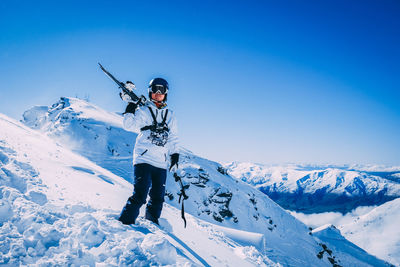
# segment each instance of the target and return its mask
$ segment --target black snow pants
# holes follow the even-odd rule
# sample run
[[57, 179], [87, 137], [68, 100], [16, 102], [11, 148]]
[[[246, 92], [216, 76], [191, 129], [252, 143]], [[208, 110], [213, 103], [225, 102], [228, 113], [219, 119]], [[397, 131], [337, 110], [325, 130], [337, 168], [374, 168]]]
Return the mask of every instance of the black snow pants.
[[167, 173], [165, 169], [158, 168], [146, 163], [143, 163], [134, 165], [134, 191], [132, 196], [128, 200], [120, 215], [119, 220], [125, 224], [134, 224], [139, 212], [141, 206], [146, 203], [146, 199], [149, 191], [150, 200], [147, 204], [145, 218], [153, 222], [158, 224], [158, 220], [161, 214], [165, 193], [165, 185]]

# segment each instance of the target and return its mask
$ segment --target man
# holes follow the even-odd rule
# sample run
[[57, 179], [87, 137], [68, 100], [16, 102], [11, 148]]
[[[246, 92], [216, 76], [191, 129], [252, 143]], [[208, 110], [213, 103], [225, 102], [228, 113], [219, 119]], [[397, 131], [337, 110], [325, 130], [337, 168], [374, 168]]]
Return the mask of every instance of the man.
[[[170, 170], [178, 167], [179, 156], [178, 149], [177, 123], [173, 111], [167, 107], [166, 101], [169, 88], [167, 81], [161, 78], [155, 78], [150, 82], [148, 90], [150, 101], [145, 105], [138, 108], [138, 104], [133, 102], [128, 95], [122, 92], [120, 95], [123, 100], [129, 102], [124, 113], [124, 118], [123, 125], [126, 130], [138, 133], [133, 155], [134, 175], [134, 191], [132, 196], [128, 200], [120, 215], [119, 220], [124, 224], [134, 224], [139, 214], [139, 210], [142, 205], [146, 203], [146, 199], [149, 192], [150, 199], [146, 207], [145, 218], [157, 224], [160, 217], [165, 195], [165, 185], [168, 165]], [[129, 89], [134, 90], [134, 85], [130, 82], [125, 83]]]

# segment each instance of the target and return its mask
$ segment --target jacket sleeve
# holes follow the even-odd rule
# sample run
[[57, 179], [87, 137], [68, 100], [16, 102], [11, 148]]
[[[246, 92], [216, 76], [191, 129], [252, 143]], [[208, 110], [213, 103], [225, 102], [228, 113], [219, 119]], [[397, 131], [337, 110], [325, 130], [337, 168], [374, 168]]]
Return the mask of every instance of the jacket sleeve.
[[145, 126], [148, 125], [147, 118], [146, 114], [142, 108], [138, 108], [140, 109], [136, 110], [135, 114], [129, 113], [125, 113], [124, 116], [123, 122], [123, 126], [125, 130], [137, 133], [140, 133], [140, 129]]
[[177, 121], [174, 115], [174, 113], [172, 117], [171, 115], [171, 121], [169, 127], [170, 130], [168, 139], [169, 145], [169, 154], [171, 155], [175, 153], [180, 153], [179, 148], [178, 130], [177, 127]]

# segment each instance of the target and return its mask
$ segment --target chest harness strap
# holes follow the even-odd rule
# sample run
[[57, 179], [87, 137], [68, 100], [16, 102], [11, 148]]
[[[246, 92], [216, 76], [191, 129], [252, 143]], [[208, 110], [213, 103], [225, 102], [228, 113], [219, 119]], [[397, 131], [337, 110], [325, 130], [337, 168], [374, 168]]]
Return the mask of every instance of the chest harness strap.
[[140, 129], [142, 131], [146, 130], [150, 130], [156, 132], [158, 132], [169, 131], [168, 125], [166, 124], [166, 120], [168, 113], [168, 109], [166, 109], [166, 111], [161, 123], [158, 123], [155, 115], [151, 107], [148, 107], [150, 112], [153, 119], [153, 124], [151, 125], [145, 126]]

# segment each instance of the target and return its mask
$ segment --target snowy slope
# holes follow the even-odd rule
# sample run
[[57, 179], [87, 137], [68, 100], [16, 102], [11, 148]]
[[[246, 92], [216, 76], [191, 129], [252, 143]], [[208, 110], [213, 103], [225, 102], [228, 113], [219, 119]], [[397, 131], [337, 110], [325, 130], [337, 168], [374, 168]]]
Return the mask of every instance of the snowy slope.
[[73, 151], [84, 156], [102, 167], [108, 169], [112, 169], [113, 173], [124, 178], [130, 182], [132, 175], [132, 168], [127, 168], [131, 163], [133, 146], [131, 140], [136, 139], [136, 134], [122, 130], [122, 116], [107, 112], [82, 100], [62, 97], [59, 101], [50, 107], [42, 106], [35, 107], [27, 111], [23, 115], [23, 122], [30, 127], [44, 132], [53, 139], [68, 146]]
[[[272, 260], [286, 266], [313, 265], [317, 266], [332, 265], [327, 254], [320, 259], [316, 256], [323, 248], [319, 239], [311, 235], [307, 227], [277, 205], [265, 195], [247, 184], [230, 177], [221, 165], [196, 156], [187, 151], [182, 154], [181, 171], [184, 182], [190, 186], [187, 193], [191, 197], [185, 203], [185, 210], [195, 218], [189, 216], [188, 225], [192, 222], [196, 225], [207, 226], [208, 232], [223, 233], [222, 236], [229, 237], [237, 245], [236, 254], [259, 257], [265, 262]], [[78, 99], [62, 98], [60, 102], [49, 108], [38, 107], [32, 109], [24, 114], [24, 122], [67, 146], [74, 144], [73, 148], [77, 153], [87, 150], [81, 155], [90, 156], [90, 151], [103, 151], [112, 143], [115, 151], [123, 151], [127, 142], [133, 145], [135, 136], [130, 140], [126, 141], [126, 135], [121, 132], [121, 140], [118, 135], [108, 140], [109, 135], [107, 131], [98, 132], [94, 131], [90, 134], [74, 134], [74, 132], [85, 132], [89, 124], [101, 125], [100, 129], [106, 128], [111, 120], [116, 131], [123, 131], [120, 124], [121, 118], [115, 119], [115, 114], [109, 113], [108, 118], [103, 119], [98, 115], [91, 116], [87, 111], [99, 110], [99, 108]], [[169, 209], [163, 210], [163, 215], [173, 227], [174, 234], [180, 234], [179, 238], [190, 245], [197, 236], [188, 235], [188, 231], [183, 229], [179, 217], [179, 212], [171, 207], [178, 207], [177, 198], [178, 187], [173, 178], [169, 175], [167, 185], [170, 199], [166, 200], [170, 208], [176, 212], [175, 216], [168, 217]], [[369, 266], [365, 263], [339, 247], [332, 251], [336, 261], [340, 264], [350, 263], [359, 266]], [[207, 252], [209, 247], [205, 246], [201, 252], [202, 258], [213, 259]], [[100, 165], [115, 173], [114, 164], [103, 164], [100, 160]], [[106, 161], [118, 161], [118, 156], [103, 157]], [[196, 253], [200, 254], [201, 248], [196, 248]], [[107, 140], [107, 142], [97, 142], [96, 140]], [[101, 110], [102, 115], [107, 116], [105, 112]], [[90, 150], [84, 144], [90, 144]], [[126, 168], [133, 168], [129, 163]], [[127, 196], [120, 196], [124, 201]], [[230, 244], [227, 240], [222, 244]], [[178, 219], [175, 224], [170, 222]], [[383, 267], [383, 262], [377, 260]], [[341, 258], [347, 259], [342, 263]], [[60, 116], [54, 114], [65, 114]], [[129, 180], [129, 176], [124, 179]]]
[[390, 172], [379, 171], [376, 166], [373, 172], [368, 172], [351, 169], [351, 167], [361, 169], [361, 166], [314, 166], [290, 165], [270, 166], [261, 164], [232, 162], [224, 165], [230, 175], [254, 186], [267, 195], [283, 207], [287, 209], [308, 213], [334, 211], [338, 211], [344, 213], [350, 211], [359, 206], [379, 205], [386, 202], [394, 199], [400, 196], [400, 179], [397, 178], [400, 172], [397, 172], [392, 168]]
[[161, 223], [167, 231], [161, 229], [143, 219], [139, 219], [139, 225], [134, 227], [126, 226], [119, 223], [116, 218], [132, 189], [128, 182], [65, 148], [44, 136], [1, 114], [0, 116], [0, 265], [15, 266], [22, 264], [48, 265], [127, 266], [155, 266], [169, 264], [183, 266], [195, 266], [199, 265], [212, 266], [273, 266], [277, 265], [253, 247], [239, 244], [226, 237], [222, 232], [215, 229], [212, 225], [188, 215], [188, 229], [183, 229], [179, 216], [180, 211], [167, 205]]
[[[333, 251], [325, 245], [326, 244], [329, 244], [330, 248], [341, 249], [345, 249], [347, 252], [361, 261], [367, 262], [373, 266], [378, 266], [382, 263], [375, 257], [364, 252], [365, 251], [344, 238], [340, 232], [335, 226], [331, 225], [325, 225], [313, 230], [312, 233], [316, 236], [323, 242], [326, 243], [322, 245], [323, 249], [319, 254], [319, 257], [323, 257], [324, 254], [331, 255]], [[344, 259], [348, 256], [343, 254], [342, 259]], [[331, 258], [332, 262], [335, 259]]]
[[374, 209], [365, 215], [361, 216], [351, 223], [344, 225], [338, 227], [345, 237], [349, 240], [357, 244], [362, 248], [373, 254], [394, 264], [400, 267], [400, 228], [397, 223], [400, 221], [400, 199], [396, 199], [386, 203]]

